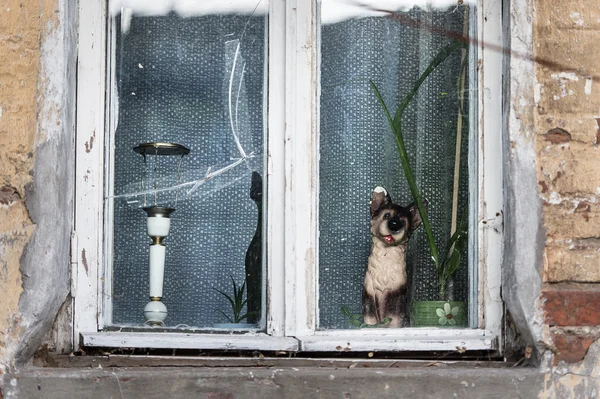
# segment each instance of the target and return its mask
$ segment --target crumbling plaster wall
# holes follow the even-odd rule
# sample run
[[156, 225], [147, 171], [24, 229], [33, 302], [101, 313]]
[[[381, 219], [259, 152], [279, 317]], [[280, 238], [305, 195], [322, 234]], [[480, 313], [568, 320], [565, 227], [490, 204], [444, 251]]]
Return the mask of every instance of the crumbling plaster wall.
[[[507, 78], [506, 128], [505, 175], [507, 181], [505, 223], [505, 268], [503, 272], [503, 295], [513, 324], [522, 344], [536, 346], [547, 369], [545, 385], [540, 387], [543, 397], [591, 396], [599, 391], [600, 338], [600, 267], [600, 78], [600, 0], [557, 1], [537, 0], [505, 0], [505, 15], [510, 21], [506, 31], [512, 56], [506, 64]], [[3, 0], [0, 10], [0, 115], [0, 327], [0, 371], [27, 360], [39, 346], [68, 294], [69, 233], [71, 220], [74, 155], [73, 144], [75, 92], [76, 2], [65, 0]], [[555, 65], [531, 62], [530, 56], [553, 61]]]
[[516, 343], [537, 349], [545, 381], [539, 394], [540, 398], [597, 397], [600, 393], [600, 306], [600, 138], [600, 0], [555, 1], [539, 0], [510, 0], [506, 13], [510, 21], [507, 31], [511, 53], [505, 86], [510, 96], [505, 107], [508, 138], [505, 149], [507, 190], [506, 194], [505, 259], [503, 294], [510, 316], [506, 334], [514, 327], [521, 335]]
[[535, 80], [533, 120], [537, 186], [542, 204], [544, 237], [542, 257], [542, 290], [539, 303], [543, 320], [539, 342], [546, 348], [546, 357], [549, 368], [541, 397], [548, 398], [579, 397], [598, 397], [600, 393], [600, 306], [600, 173], [600, 43], [600, 0], [555, 1], [535, 0], [533, 32], [534, 53], [538, 60], [534, 68]]
[[561, 360], [572, 363], [581, 360], [592, 342], [600, 337], [596, 331], [600, 324], [600, 309], [597, 302], [600, 294], [600, 146], [600, 0], [583, 0], [564, 2], [537, 0], [534, 30], [535, 53], [537, 57], [555, 63], [551, 65], [538, 62], [536, 66], [535, 109], [534, 115], [538, 189], [543, 203], [543, 220], [546, 232], [543, 256], [543, 285], [542, 299], [549, 336], [556, 363]]
[[0, 9], [0, 141], [0, 318], [0, 373], [28, 360], [38, 348], [51, 327], [58, 310], [67, 297], [69, 289], [69, 244], [72, 208], [74, 156], [73, 146], [74, 136], [76, 28], [76, 2], [65, 0], [3, 0]]
[[503, 2], [504, 25], [503, 45], [510, 57], [504, 57], [504, 80], [503, 85], [505, 93], [503, 108], [505, 113], [504, 128], [505, 133], [503, 144], [505, 190], [504, 233], [504, 248], [502, 293], [509, 319], [506, 324], [507, 346], [507, 357], [525, 357], [526, 348], [539, 349], [534, 352], [534, 362], [541, 362], [540, 355], [544, 354], [544, 347], [537, 344], [543, 337], [543, 318], [538, 299], [542, 283], [541, 272], [542, 261], [541, 256], [544, 245], [544, 228], [542, 222], [542, 207], [536, 184], [536, 163], [533, 88], [535, 84], [535, 67], [533, 51], [533, 25], [536, 0], [512, 0]]

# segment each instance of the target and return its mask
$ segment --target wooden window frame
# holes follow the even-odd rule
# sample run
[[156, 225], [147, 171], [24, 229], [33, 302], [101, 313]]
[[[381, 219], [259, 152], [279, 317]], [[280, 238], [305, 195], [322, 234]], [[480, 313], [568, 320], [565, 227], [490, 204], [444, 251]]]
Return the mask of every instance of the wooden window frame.
[[472, 271], [477, 276], [472, 294], [477, 296], [478, 304], [470, 314], [476, 328], [460, 329], [414, 328], [390, 329], [332, 330], [317, 330], [318, 277], [318, 65], [317, 0], [271, 0], [269, 18], [269, 81], [278, 83], [269, 85], [268, 131], [266, 163], [268, 208], [267, 221], [280, 221], [267, 224], [267, 271], [267, 320], [264, 332], [252, 331], [246, 334], [214, 334], [190, 332], [103, 332], [111, 320], [105, 316], [111, 312], [103, 293], [111, 290], [111, 276], [105, 265], [105, 256], [111, 256], [103, 231], [105, 221], [104, 196], [113, 166], [105, 162], [105, 152], [109, 145], [107, 111], [111, 106], [107, 92], [109, 86], [107, 56], [108, 15], [106, 0], [79, 1], [79, 43], [77, 105], [75, 216], [72, 238], [72, 294], [74, 298], [73, 325], [74, 351], [84, 347], [267, 350], [334, 352], [342, 349], [355, 351], [452, 351], [459, 347], [469, 350], [502, 351], [502, 333], [503, 307], [501, 287], [503, 195], [502, 147], [502, 51], [502, 15], [500, 1], [477, 0], [477, 61], [478, 101], [476, 107], [479, 122], [477, 161], [478, 166], [477, 225], [471, 227], [479, 252]]

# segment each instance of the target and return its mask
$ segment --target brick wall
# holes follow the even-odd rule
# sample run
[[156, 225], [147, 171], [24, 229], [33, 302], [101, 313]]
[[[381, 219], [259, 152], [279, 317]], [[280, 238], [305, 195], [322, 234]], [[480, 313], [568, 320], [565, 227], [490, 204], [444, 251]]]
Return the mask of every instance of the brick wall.
[[536, 5], [536, 22], [534, 26], [534, 48], [537, 57], [549, 60], [561, 66], [553, 68], [538, 63], [536, 67], [536, 97], [537, 167], [539, 190], [543, 203], [546, 244], [544, 253], [542, 301], [552, 340], [555, 364], [560, 360], [572, 363], [582, 360], [591, 344], [600, 336], [600, 238], [600, 108], [600, 0], [582, 0], [565, 2], [537, 0]]

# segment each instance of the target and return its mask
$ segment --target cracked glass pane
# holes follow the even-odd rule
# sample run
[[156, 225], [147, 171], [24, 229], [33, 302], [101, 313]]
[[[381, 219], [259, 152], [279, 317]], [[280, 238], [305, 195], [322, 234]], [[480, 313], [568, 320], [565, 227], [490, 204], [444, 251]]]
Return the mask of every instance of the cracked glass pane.
[[[263, 158], [266, 132], [266, 50], [268, 1], [225, 2], [176, 0], [147, 2], [117, 0], [110, 2], [111, 21], [109, 53], [112, 86], [109, 98], [110, 138], [107, 165], [112, 181], [107, 185], [106, 203], [113, 230], [108, 232], [110, 261], [107, 299], [112, 310], [112, 324], [116, 326], [141, 326], [145, 324], [144, 308], [149, 301], [149, 246], [151, 241], [146, 232], [146, 213], [141, 208], [156, 206], [176, 208], [170, 216], [170, 230], [164, 241], [166, 248], [162, 302], [169, 312], [164, 327], [195, 328], [211, 328], [238, 318], [254, 327], [261, 325], [263, 285], [262, 198]], [[175, 143], [190, 149], [189, 155], [158, 155], [150, 149], [142, 156], [131, 149], [143, 143]], [[242, 299], [249, 302], [242, 306], [232, 306], [227, 296], [235, 300], [233, 281], [238, 289], [245, 283]]]

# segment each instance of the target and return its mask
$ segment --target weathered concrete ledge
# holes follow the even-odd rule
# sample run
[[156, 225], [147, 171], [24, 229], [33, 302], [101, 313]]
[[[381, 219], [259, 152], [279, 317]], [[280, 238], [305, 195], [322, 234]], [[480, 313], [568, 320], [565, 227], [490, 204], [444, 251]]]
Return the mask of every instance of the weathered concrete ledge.
[[214, 398], [224, 399], [243, 398], [393, 398], [441, 398], [450, 397], [491, 399], [504, 398], [537, 397], [544, 383], [544, 375], [534, 368], [476, 368], [442, 369], [434, 367], [416, 367], [405, 369], [358, 368], [347, 369], [305, 367], [301, 368], [146, 368], [71, 369], [45, 368], [23, 370], [13, 377], [5, 376], [5, 396], [34, 399], [95, 398], [142, 398], [147, 399], [175, 397], [183, 399]]

